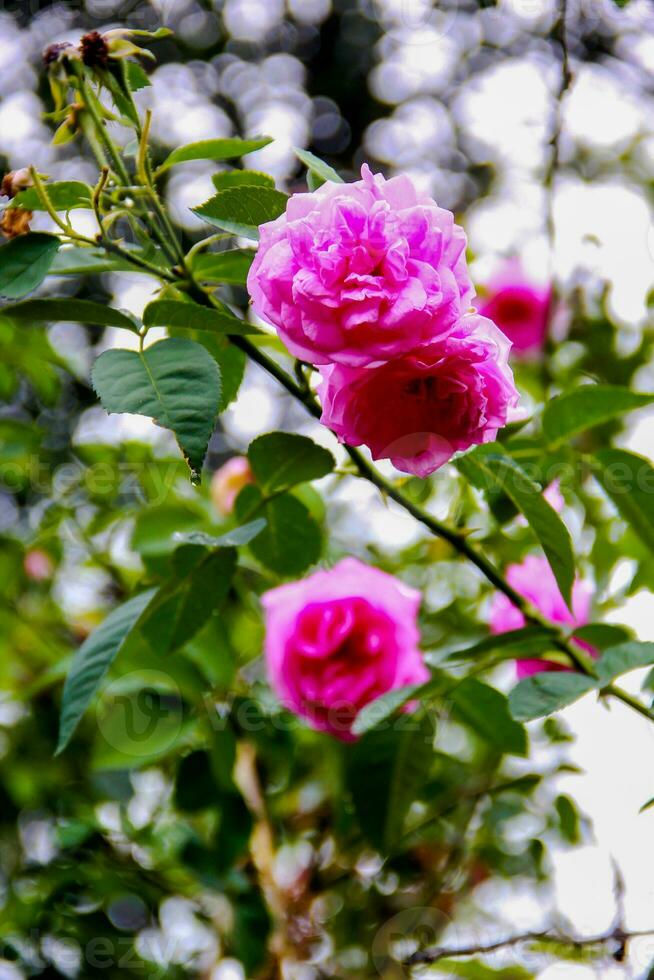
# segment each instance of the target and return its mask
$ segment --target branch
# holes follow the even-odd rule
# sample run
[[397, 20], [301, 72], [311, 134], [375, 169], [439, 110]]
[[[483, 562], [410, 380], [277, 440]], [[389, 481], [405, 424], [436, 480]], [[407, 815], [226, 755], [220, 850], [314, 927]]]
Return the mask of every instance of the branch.
[[627, 932], [618, 926], [609, 931], [592, 937], [572, 937], [547, 931], [535, 931], [523, 933], [487, 944], [481, 944], [455, 948], [439, 947], [416, 951], [404, 961], [404, 965], [411, 966], [422, 964], [433, 964], [443, 959], [488, 954], [503, 949], [508, 949], [527, 942], [537, 942], [555, 945], [565, 945], [579, 950], [594, 946], [604, 945], [613, 942], [617, 943], [617, 949], [612, 955], [620, 961], [624, 958], [626, 943], [635, 938], [654, 935], [654, 929]]

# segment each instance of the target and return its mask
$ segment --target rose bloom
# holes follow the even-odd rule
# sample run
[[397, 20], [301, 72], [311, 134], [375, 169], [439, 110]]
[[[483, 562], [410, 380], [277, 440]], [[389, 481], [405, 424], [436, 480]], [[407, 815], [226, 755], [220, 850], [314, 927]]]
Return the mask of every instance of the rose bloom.
[[348, 184], [327, 182], [314, 192], [292, 195], [283, 216], [260, 227], [260, 244], [248, 277], [248, 288], [256, 314], [273, 324], [292, 355], [316, 365], [336, 362], [352, 366], [381, 362], [446, 335], [470, 305], [474, 292], [465, 260], [466, 237], [449, 211], [439, 208], [430, 197], [420, 194], [405, 175], [386, 180], [363, 165], [361, 180]]
[[476, 304], [479, 312], [493, 321], [511, 341], [516, 356], [526, 356], [538, 352], [542, 347], [546, 337], [551, 297], [551, 288], [537, 285], [527, 278], [519, 262], [514, 261], [507, 264], [500, 274], [495, 277], [489, 284], [486, 297], [477, 299]]
[[265, 613], [265, 654], [270, 682], [285, 707], [308, 720], [313, 727], [349, 742], [354, 738], [350, 730], [357, 713], [367, 704], [391, 689], [428, 680], [429, 674], [418, 646], [417, 614], [421, 595], [394, 577], [351, 557], [341, 561], [330, 571], [318, 571], [305, 579], [278, 587], [264, 594], [262, 600]]
[[232, 513], [236, 499], [241, 490], [246, 484], [254, 482], [254, 477], [248, 459], [242, 456], [234, 456], [213, 473], [210, 490], [212, 501], [218, 513], [223, 516], [228, 516]]
[[[532, 555], [527, 557], [522, 563], [509, 565], [506, 572], [506, 579], [513, 589], [526, 599], [550, 620], [563, 626], [578, 627], [584, 625], [590, 620], [591, 592], [588, 584], [577, 578], [572, 588], [572, 611], [569, 610], [562, 597], [547, 558]], [[491, 633], [498, 634], [522, 628], [526, 621], [519, 609], [504, 594], [497, 594], [492, 603], [490, 617]], [[530, 659], [517, 660], [517, 672], [519, 679], [541, 671], [566, 670], [570, 669], [562, 664], [542, 659]], [[581, 641], [579, 645], [595, 656], [597, 651]]]
[[376, 368], [350, 368], [338, 365], [321, 369], [323, 380], [319, 390], [322, 406], [322, 420], [346, 445], [368, 445], [373, 459], [390, 458], [397, 469], [425, 478], [446, 462], [456, 451], [494, 440], [498, 429], [505, 425], [519, 398], [508, 362], [510, 343], [490, 321], [473, 314], [463, 318], [449, 337]]

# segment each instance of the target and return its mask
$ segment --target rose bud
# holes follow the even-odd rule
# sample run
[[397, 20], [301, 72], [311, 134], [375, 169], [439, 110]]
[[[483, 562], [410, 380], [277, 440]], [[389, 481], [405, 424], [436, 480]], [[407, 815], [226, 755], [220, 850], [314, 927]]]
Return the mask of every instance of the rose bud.
[[235, 456], [230, 459], [213, 474], [210, 491], [214, 507], [221, 516], [228, 516], [232, 513], [235, 501], [242, 488], [247, 484], [254, 482], [254, 477], [247, 457]]

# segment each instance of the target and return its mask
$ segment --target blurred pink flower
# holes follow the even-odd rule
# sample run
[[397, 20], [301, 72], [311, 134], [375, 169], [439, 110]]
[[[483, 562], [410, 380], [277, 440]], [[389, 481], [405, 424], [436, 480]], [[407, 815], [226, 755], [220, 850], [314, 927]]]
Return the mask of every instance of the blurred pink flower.
[[446, 462], [456, 451], [494, 440], [498, 429], [505, 425], [519, 399], [508, 362], [509, 342], [491, 322], [474, 313], [461, 319], [449, 337], [376, 368], [354, 368], [336, 365], [321, 369], [323, 381], [319, 389], [323, 412], [321, 421], [335, 432], [341, 441], [350, 445], [368, 445], [374, 459], [389, 458], [398, 469], [425, 478]]
[[33, 549], [25, 553], [23, 561], [23, 566], [26, 576], [33, 581], [45, 581], [51, 578], [54, 572], [54, 564], [50, 555], [41, 549]]
[[363, 165], [360, 180], [349, 184], [327, 182], [314, 192], [292, 195], [284, 215], [260, 227], [260, 244], [248, 277], [248, 287], [255, 312], [275, 326], [292, 355], [318, 366], [335, 362], [353, 367], [380, 363], [448, 335], [458, 318], [469, 309], [474, 291], [467, 269], [465, 232], [454, 222], [453, 213], [438, 207], [431, 198], [418, 192], [408, 177], [402, 175], [388, 180]]
[[346, 741], [352, 741], [351, 726], [360, 709], [387, 691], [407, 684], [424, 682], [430, 677], [418, 646], [419, 636], [417, 622], [420, 594], [394, 577], [351, 557], [343, 560], [329, 571], [319, 571], [305, 579], [280, 586], [262, 596], [266, 624], [265, 653], [270, 682], [285, 707], [308, 720], [312, 726]]
[[232, 513], [235, 501], [242, 488], [248, 483], [252, 483], [254, 479], [248, 459], [242, 456], [234, 456], [213, 473], [210, 491], [213, 503], [218, 513], [222, 516], [228, 516]]
[[[565, 604], [549, 564], [545, 557], [530, 555], [520, 564], [509, 565], [506, 571], [506, 579], [513, 589], [526, 599], [551, 621], [565, 626], [578, 627], [589, 622], [591, 604], [591, 592], [587, 583], [577, 578], [574, 583], [572, 593], [572, 612]], [[498, 634], [522, 628], [525, 624], [525, 618], [518, 608], [503, 594], [497, 594], [493, 600], [490, 615], [491, 633]], [[561, 664], [543, 659], [523, 659], [517, 661], [517, 672], [519, 679], [541, 671], [564, 670], [570, 669]], [[581, 641], [581, 646], [594, 655], [596, 651]]]
[[491, 319], [512, 342], [514, 356], [528, 356], [540, 350], [544, 343], [547, 331], [549, 311], [551, 300], [551, 288], [538, 285], [528, 279], [518, 261], [510, 261], [488, 285], [485, 296], [477, 299], [475, 304], [481, 314]]

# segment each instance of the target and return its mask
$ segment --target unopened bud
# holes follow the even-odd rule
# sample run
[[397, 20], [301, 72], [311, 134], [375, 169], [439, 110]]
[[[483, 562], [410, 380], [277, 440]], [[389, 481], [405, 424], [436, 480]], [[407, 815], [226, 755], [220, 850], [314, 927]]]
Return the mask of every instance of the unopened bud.
[[5, 196], [9, 198], [13, 198], [21, 191], [28, 187], [32, 186], [33, 182], [28, 168], [23, 168], [7, 173], [3, 178], [0, 187], [0, 196]]
[[228, 516], [232, 513], [237, 496], [245, 485], [254, 482], [254, 477], [247, 457], [237, 456], [230, 459], [214, 473], [211, 483], [211, 495], [214, 506], [221, 516]]
[[63, 57], [69, 56], [75, 54], [76, 50], [74, 45], [71, 42], [66, 41], [62, 42], [57, 42], [50, 45], [43, 51], [43, 62], [45, 67], [48, 68], [61, 61]]

